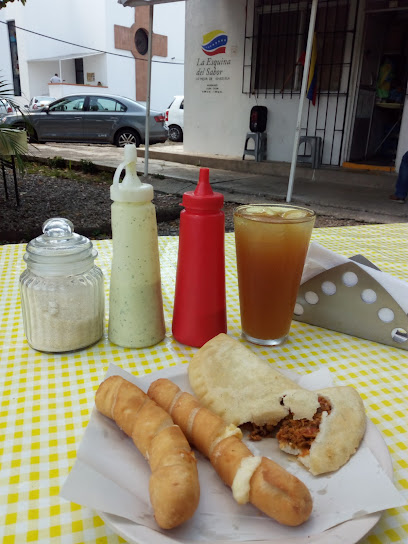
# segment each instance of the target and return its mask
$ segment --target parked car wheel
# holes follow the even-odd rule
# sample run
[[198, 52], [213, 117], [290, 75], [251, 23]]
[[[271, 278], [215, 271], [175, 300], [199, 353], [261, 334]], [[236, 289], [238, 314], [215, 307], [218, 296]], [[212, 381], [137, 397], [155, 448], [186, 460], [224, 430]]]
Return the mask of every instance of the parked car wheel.
[[168, 138], [170, 141], [179, 142], [183, 141], [184, 119], [184, 96], [175, 96], [173, 100], [165, 112], [165, 125], [164, 125], [168, 132]]
[[179, 142], [183, 141], [183, 132], [181, 128], [179, 126], [175, 125], [170, 125], [168, 131], [169, 139], [175, 142]]
[[137, 147], [139, 147], [141, 142], [139, 134], [135, 131], [131, 129], [122, 129], [118, 131], [115, 137], [115, 145], [119, 147], [123, 147], [127, 144], [133, 144]]

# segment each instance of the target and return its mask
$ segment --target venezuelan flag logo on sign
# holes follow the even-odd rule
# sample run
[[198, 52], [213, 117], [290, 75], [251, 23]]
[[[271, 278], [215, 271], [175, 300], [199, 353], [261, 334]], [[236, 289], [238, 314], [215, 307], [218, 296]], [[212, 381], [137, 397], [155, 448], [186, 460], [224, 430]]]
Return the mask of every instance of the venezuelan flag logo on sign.
[[201, 47], [204, 53], [209, 56], [213, 56], [218, 54], [225, 53], [227, 44], [228, 38], [225, 32], [221, 30], [213, 30], [203, 36], [203, 42]]

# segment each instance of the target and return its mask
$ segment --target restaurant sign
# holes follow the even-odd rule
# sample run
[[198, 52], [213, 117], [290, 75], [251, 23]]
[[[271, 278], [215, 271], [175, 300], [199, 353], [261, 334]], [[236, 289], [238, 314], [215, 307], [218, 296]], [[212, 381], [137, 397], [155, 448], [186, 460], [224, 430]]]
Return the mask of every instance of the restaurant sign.
[[221, 94], [223, 91], [223, 82], [230, 80], [230, 72], [231, 58], [222, 58], [227, 52], [228, 35], [222, 30], [214, 30], [203, 35], [201, 47], [202, 55], [197, 58], [196, 65], [196, 81], [201, 82], [201, 92], [207, 94]]

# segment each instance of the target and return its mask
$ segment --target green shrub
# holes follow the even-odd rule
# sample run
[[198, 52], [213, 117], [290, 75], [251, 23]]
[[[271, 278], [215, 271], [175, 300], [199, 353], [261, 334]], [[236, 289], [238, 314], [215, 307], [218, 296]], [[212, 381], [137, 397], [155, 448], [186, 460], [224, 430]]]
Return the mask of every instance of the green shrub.
[[97, 172], [98, 170], [97, 166], [91, 161], [90, 161], [82, 159], [80, 161], [80, 165], [82, 170], [84, 173], [93, 174]]
[[59, 156], [54, 156], [54, 158], [50, 158], [48, 159], [48, 163], [51, 168], [55, 168], [64, 169], [67, 167], [67, 160]]

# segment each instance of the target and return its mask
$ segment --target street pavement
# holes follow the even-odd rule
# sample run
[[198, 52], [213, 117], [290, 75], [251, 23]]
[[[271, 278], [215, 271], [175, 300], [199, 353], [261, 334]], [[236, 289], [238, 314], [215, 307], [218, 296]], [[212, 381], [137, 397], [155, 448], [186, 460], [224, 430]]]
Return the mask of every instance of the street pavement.
[[[226, 201], [241, 203], [247, 203], [271, 201], [285, 201], [287, 192], [290, 165], [286, 163], [275, 163], [271, 161], [256, 162], [238, 157], [234, 158], [208, 155], [185, 153], [182, 144], [169, 144], [150, 145], [148, 166], [149, 180], [157, 191], [181, 196], [185, 191], [194, 189], [198, 179], [200, 166], [210, 167], [210, 182], [214, 190], [223, 193]], [[408, 222], [408, 202], [403, 204], [390, 201], [388, 197], [393, 193], [396, 179], [396, 173], [348, 170], [341, 168], [322, 167], [314, 170], [304, 165], [299, 165], [296, 170], [292, 199], [292, 204], [309, 206], [321, 215], [372, 223], [393, 223]], [[47, 158], [62, 157], [73, 162], [90, 161], [96, 165], [113, 171], [123, 161], [123, 149], [108, 145], [62, 144], [50, 144], [30, 145], [29, 154], [42, 160]], [[138, 147], [138, 172], [143, 178], [144, 166], [144, 146]]]

